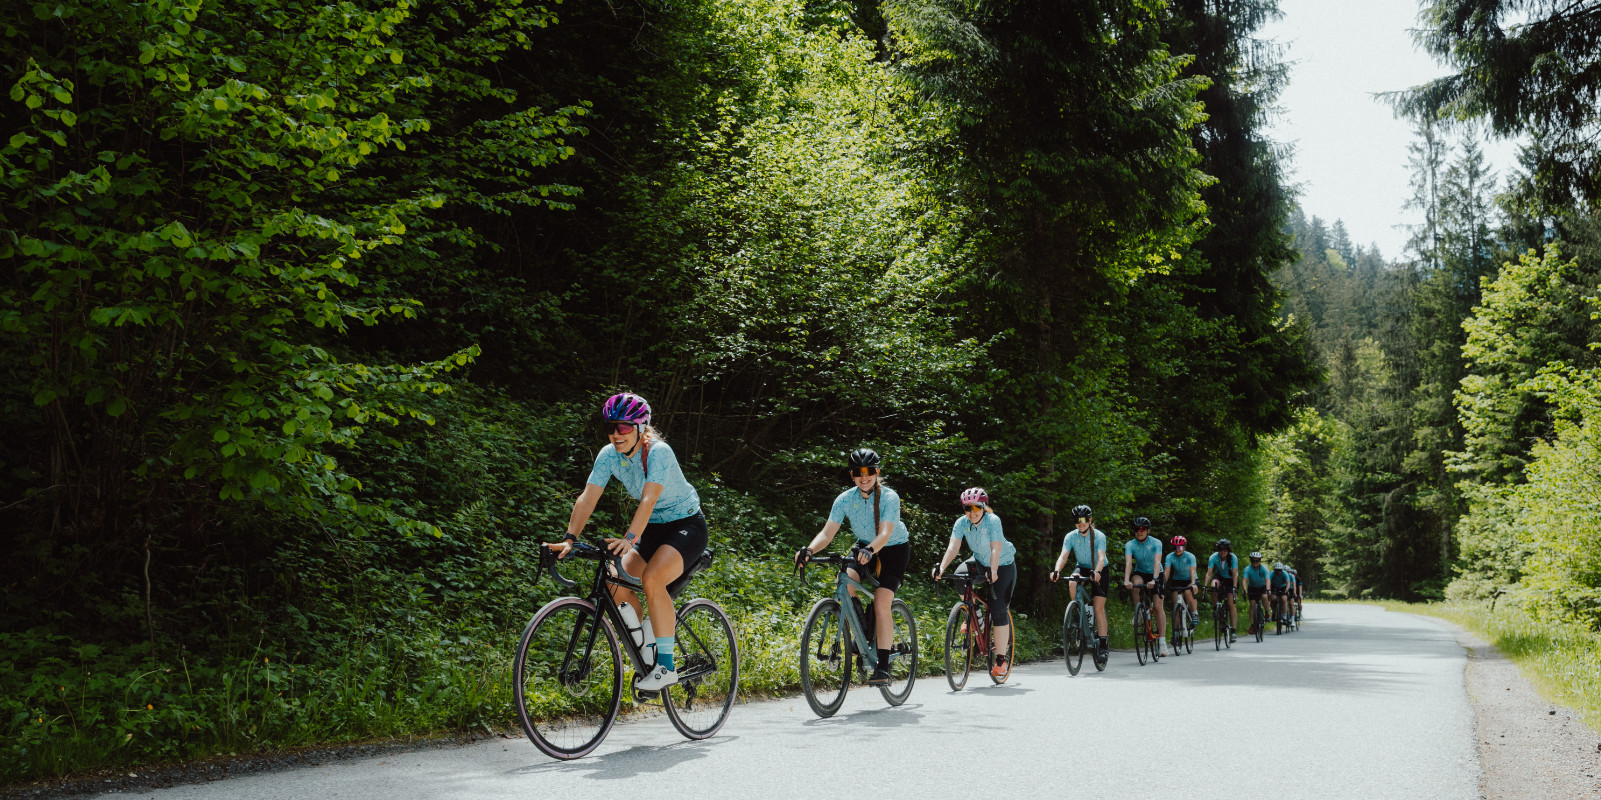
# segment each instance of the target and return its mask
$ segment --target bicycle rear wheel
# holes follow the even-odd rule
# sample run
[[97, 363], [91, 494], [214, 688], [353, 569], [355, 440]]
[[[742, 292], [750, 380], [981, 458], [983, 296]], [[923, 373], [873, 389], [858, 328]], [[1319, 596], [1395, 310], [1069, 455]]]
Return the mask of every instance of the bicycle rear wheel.
[[1139, 664], [1143, 666], [1147, 660], [1147, 636], [1149, 628], [1149, 614], [1144, 604], [1139, 604], [1136, 608], [1133, 624], [1133, 632], [1135, 640], [1135, 650]]
[[1222, 651], [1226, 638], [1226, 612], [1221, 602], [1214, 602], [1214, 613], [1213, 617], [1214, 629], [1214, 640], [1215, 650]]
[[664, 705], [675, 728], [688, 739], [699, 740], [712, 736], [723, 726], [737, 698], [740, 671], [738, 646], [727, 614], [712, 600], [695, 598], [678, 611], [675, 651], [679, 683], [668, 688], [664, 695]]
[[907, 700], [915, 684], [917, 675], [918, 647], [915, 619], [906, 603], [898, 598], [890, 605], [893, 628], [893, 643], [890, 649], [889, 671], [891, 680], [888, 685], [879, 687], [885, 700], [892, 706], [901, 705]]
[[1274, 611], [1276, 622], [1276, 630], [1275, 635], [1283, 635], [1286, 625], [1284, 612], [1275, 605]]
[[830, 717], [839, 710], [848, 692], [851, 666], [851, 654], [845, 643], [850, 634], [842, 623], [840, 603], [831, 598], [822, 598], [815, 603], [804, 624], [802, 633], [799, 672], [803, 693], [814, 713], [821, 717]]
[[949, 614], [945, 631], [945, 651], [944, 655], [947, 680], [953, 691], [960, 691], [964, 688], [969, 674], [974, 646], [973, 634], [968, 625], [968, 610], [965, 602], [959, 602], [954, 605]]
[[1083, 625], [1083, 608], [1081, 603], [1076, 600], [1070, 602], [1064, 616], [1063, 635], [1064, 658], [1070, 675], [1078, 675], [1087, 645]]
[[[998, 677], [991, 673], [992, 681], [997, 684], [1003, 684], [1008, 678], [1013, 665], [1013, 656], [1015, 651], [1016, 629], [1013, 625], [1014, 620], [1009, 609], [1007, 615], [1008, 641], [1006, 650], [1004, 654], [1005, 660], [1005, 672]], [[994, 656], [994, 629], [991, 625], [990, 634], [991, 649], [990, 664], [993, 665]]]
[[1261, 602], [1252, 602], [1252, 612], [1253, 628], [1256, 641], [1259, 643], [1264, 640], [1265, 630], [1265, 620], [1262, 609]]
[[604, 740], [618, 713], [622, 696], [623, 669], [617, 640], [610, 626], [604, 623], [592, 602], [569, 596], [551, 601], [534, 615], [520, 639], [513, 667], [514, 693], [517, 715], [523, 730], [536, 747], [550, 757], [563, 760], [586, 756]]

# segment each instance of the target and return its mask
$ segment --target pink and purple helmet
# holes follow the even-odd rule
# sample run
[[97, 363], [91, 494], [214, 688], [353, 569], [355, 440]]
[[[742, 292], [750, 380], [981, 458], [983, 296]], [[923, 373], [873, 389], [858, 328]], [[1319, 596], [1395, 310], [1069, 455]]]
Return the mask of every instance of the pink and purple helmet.
[[964, 507], [975, 505], [979, 505], [988, 506], [989, 498], [985, 490], [979, 487], [972, 487], [963, 491], [960, 496], [961, 503]]
[[649, 424], [651, 417], [650, 405], [641, 397], [630, 392], [624, 392], [612, 396], [606, 400], [601, 409], [602, 416], [608, 422], [618, 422], [640, 424]]

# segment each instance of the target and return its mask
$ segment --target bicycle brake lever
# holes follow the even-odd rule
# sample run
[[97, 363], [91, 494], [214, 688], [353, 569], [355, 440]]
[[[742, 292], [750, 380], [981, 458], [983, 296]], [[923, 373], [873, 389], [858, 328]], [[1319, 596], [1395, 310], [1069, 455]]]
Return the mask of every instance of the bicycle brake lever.
[[576, 583], [566, 578], [560, 574], [556, 567], [558, 559], [554, 557], [554, 552], [546, 550], [551, 556], [547, 559], [541, 558], [546, 562], [544, 565], [546, 570], [557, 584], [566, 588], [572, 588], [576, 586]]

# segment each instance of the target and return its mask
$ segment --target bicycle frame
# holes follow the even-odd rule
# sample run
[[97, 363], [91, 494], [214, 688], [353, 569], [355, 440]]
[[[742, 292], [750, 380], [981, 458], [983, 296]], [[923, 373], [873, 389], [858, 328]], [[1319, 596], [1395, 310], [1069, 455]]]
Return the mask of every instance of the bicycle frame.
[[987, 602], [975, 591], [973, 578], [953, 574], [949, 576], [962, 586], [961, 599], [967, 609], [967, 628], [974, 633], [974, 645], [977, 652], [987, 656], [993, 654], [992, 632], [988, 623], [989, 608]]
[[[877, 585], [869, 586], [850, 577], [848, 570], [853, 566], [862, 567], [854, 558], [835, 555], [813, 555], [807, 563], [832, 564], [838, 568], [833, 597], [840, 605], [842, 617], [863, 664], [870, 669], [878, 669], [876, 648], [869, 647], [869, 638], [861, 626], [859, 618], [851, 601], [851, 589], [857, 590], [872, 598]], [[801, 574], [804, 586], [805, 576], [804, 570]]]

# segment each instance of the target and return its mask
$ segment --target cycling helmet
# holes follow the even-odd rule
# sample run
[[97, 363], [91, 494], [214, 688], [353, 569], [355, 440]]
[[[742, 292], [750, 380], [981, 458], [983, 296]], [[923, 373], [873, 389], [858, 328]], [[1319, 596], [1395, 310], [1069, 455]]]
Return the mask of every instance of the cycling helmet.
[[611, 396], [603, 405], [601, 411], [603, 418], [608, 422], [617, 422], [639, 424], [648, 424], [651, 419], [651, 410], [649, 404], [641, 397], [629, 391]]
[[985, 490], [979, 487], [972, 487], [963, 491], [960, 496], [960, 501], [962, 506], [981, 505], [987, 506], [989, 502], [989, 498]]
[[1262, 553], [1254, 551], [1249, 554], [1249, 560], [1262, 560]]
[[1281, 571], [1285, 569], [1285, 565], [1281, 562], [1275, 562], [1273, 568], [1276, 571]]
[[848, 466], [854, 469], [864, 467], [878, 469], [880, 465], [880, 455], [870, 448], [859, 448], [850, 453], [848, 459]]
[[1087, 505], [1080, 504], [1072, 509], [1071, 514], [1076, 518], [1083, 518], [1092, 517], [1093, 515], [1091, 508]]
[[1231, 541], [1225, 538], [1226, 539], [1220, 539], [1215, 545], [1215, 549], [1220, 551], [1224, 549], [1232, 550]]
[[1183, 536], [1176, 536], [1171, 539], [1170, 544], [1176, 548], [1187, 546], [1187, 539]]
[[1150, 529], [1152, 526], [1151, 521], [1147, 518], [1142, 516], [1135, 519], [1133, 523], [1136, 528]]

